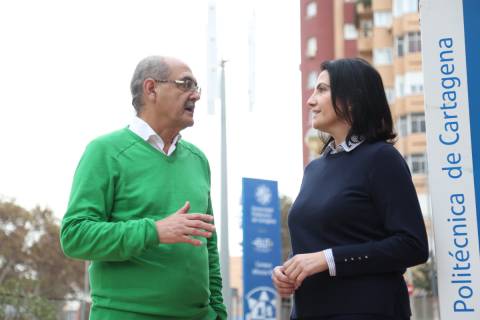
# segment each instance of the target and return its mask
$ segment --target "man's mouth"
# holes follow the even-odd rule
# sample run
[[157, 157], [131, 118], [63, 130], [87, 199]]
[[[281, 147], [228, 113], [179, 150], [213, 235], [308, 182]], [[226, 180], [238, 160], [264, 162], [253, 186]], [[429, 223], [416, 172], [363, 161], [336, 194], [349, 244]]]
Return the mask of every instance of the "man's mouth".
[[190, 112], [193, 113], [195, 108], [195, 106], [193, 105], [186, 105], [184, 108], [185, 110]]

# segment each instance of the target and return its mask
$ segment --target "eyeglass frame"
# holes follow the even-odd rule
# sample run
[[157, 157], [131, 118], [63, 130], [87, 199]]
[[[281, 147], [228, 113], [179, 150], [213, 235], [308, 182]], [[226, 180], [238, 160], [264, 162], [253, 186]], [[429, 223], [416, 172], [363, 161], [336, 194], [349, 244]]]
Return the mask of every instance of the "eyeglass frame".
[[[153, 79], [155, 82], [160, 83], [170, 83], [174, 84], [181, 90], [185, 92], [189, 92], [187, 91], [198, 93], [196, 94], [201, 95], [201, 87], [199, 87], [196, 81], [192, 79], [188, 78], [184, 78], [186, 79], [175, 80], [161, 79]], [[186, 88], [182, 86], [189, 81], [191, 82], [195, 85], [190, 88]]]

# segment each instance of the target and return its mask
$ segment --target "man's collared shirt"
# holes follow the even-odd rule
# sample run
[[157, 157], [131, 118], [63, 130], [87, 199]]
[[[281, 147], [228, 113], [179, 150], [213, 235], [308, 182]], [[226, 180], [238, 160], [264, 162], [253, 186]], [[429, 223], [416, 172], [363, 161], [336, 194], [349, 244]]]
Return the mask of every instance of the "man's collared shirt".
[[177, 142], [181, 139], [181, 135], [179, 134], [174, 138], [170, 147], [166, 153], [163, 149], [165, 144], [162, 138], [142, 119], [138, 117], [134, 117], [128, 126], [131, 131], [139, 136], [155, 148], [164, 154], [169, 156], [175, 151]]

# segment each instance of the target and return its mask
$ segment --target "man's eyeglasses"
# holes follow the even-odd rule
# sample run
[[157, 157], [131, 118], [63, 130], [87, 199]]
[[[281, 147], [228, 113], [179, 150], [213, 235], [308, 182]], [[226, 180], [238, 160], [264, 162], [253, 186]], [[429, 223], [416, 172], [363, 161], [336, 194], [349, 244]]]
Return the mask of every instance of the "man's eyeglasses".
[[194, 80], [190, 79], [176, 80], [154, 80], [158, 83], [171, 83], [175, 84], [178, 88], [185, 92], [189, 91], [194, 92], [200, 95], [201, 93], [201, 89]]

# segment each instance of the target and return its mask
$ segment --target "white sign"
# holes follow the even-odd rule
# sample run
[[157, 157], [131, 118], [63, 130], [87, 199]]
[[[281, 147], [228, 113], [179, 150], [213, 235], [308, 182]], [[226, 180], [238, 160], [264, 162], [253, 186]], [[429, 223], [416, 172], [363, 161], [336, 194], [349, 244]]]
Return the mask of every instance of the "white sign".
[[423, 0], [420, 7], [427, 138], [429, 181], [434, 228], [435, 252], [437, 263], [441, 320], [480, 319], [480, 258], [477, 209], [478, 204], [480, 171], [479, 166], [479, 158], [480, 138], [478, 122], [480, 115], [479, 95], [480, 87], [479, 76], [480, 42], [472, 37], [478, 38], [480, 27], [478, 20], [474, 15], [480, 13], [480, 2], [472, 0]]

